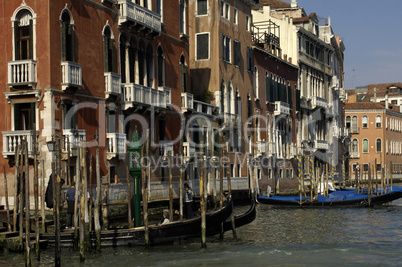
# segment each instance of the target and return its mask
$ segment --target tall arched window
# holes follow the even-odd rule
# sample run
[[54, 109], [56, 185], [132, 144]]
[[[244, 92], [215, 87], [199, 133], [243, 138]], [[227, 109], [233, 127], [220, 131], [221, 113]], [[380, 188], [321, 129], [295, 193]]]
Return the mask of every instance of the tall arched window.
[[151, 45], [148, 45], [147, 50], [146, 57], [147, 75], [147, 86], [153, 88], [154, 86], [154, 54], [153, 49]]
[[14, 22], [14, 36], [15, 56], [15, 60], [20, 60], [33, 59], [33, 21], [31, 12], [27, 10], [23, 9], [23, 10], [19, 11]]
[[141, 85], [145, 85], [146, 69], [146, 56], [145, 45], [143, 41], [144, 40], [140, 40], [139, 46], [138, 57], [139, 75], [139, 84]]
[[357, 155], [359, 151], [358, 146], [358, 141], [355, 137], [355, 140], [354, 138], [351, 144], [351, 150], [352, 154]]
[[378, 153], [382, 153], [382, 141], [379, 137], [376, 141], [376, 152]]
[[163, 51], [161, 46], [159, 46], [157, 50], [157, 67], [158, 75], [157, 73], [158, 82], [158, 86], [163, 86], [165, 85], [164, 76], [165, 76], [164, 71], [164, 56]]
[[120, 66], [121, 82], [124, 83], [128, 82], [126, 78], [127, 68], [127, 63], [126, 65], [127, 60], [126, 56], [127, 50], [127, 39], [123, 33], [120, 37], [120, 50], [119, 48], [120, 54]]
[[105, 72], [112, 72], [114, 71], [113, 64], [113, 56], [114, 50], [113, 41], [113, 36], [110, 28], [107, 24], [104, 29], [103, 34], [104, 55], [104, 68]]
[[363, 153], [368, 153], [369, 151], [369, 143], [368, 139], [363, 139]]
[[376, 117], [376, 126], [377, 128], [381, 128], [382, 126], [382, 122], [381, 117], [382, 116], [378, 115]]
[[349, 129], [351, 128], [351, 117], [350, 116], [346, 116], [345, 123], [345, 127]]
[[138, 70], [136, 68], [138, 67], [137, 56], [137, 42], [135, 38], [131, 38], [130, 42], [129, 51], [129, 64], [130, 72], [129, 70], [130, 76], [129, 74], [130, 79], [130, 83], [136, 83], [139, 82], [135, 80], [135, 75]]
[[351, 124], [352, 132], [354, 133], [358, 132], [358, 120], [356, 115], [352, 117], [352, 126]]
[[368, 128], [368, 116], [364, 115], [362, 118], [362, 128]]
[[72, 20], [72, 19], [68, 10], [64, 10], [62, 13], [61, 18], [61, 31], [62, 57], [62, 61], [74, 61], [74, 26]]

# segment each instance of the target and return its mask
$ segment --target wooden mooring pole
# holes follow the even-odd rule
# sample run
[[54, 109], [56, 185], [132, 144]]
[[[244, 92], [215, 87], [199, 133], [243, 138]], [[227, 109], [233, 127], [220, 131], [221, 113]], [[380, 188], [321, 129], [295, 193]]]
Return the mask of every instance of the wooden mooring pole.
[[[232, 198], [231, 180], [230, 162], [227, 163], [226, 174], [227, 179], [228, 193], [230, 198]], [[237, 239], [236, 227], [234, 217], [232, 213], [231, 218], [231, 223], [233, 238], [236, 239]], [[225, 155], [228, 159], [228, 152], [226, 148], [225, 149]]]
[[[148, 248], [150, 244], [149, 241], [149, 237], [148, 216], [148, 194], [147, 183], [147, 179], [150, 179], [149, 174], [150, 163], [149, 158], [149, 130], [147, 130], [147, 133], [145, 147], [145, 152], [147, 161], [145, 165], [144, 163], [141, 168], [142, 176], [142, 184], [143, 206], [144, 222], [145, 234], [145, 246]], [[142, 146], [141, 151], [141, 159], [144, 160], [143, 153], [144, 155], [144, 149]], [[144, 166], [147, 166], [147, 170], [143, 170]]]
[[[201, 246], [202, 248], [206, 248], [206, 206], [205, 195], [204, 184], [205, 180], [204, 165], [204, 161], [203, 156], [204, 158], [204, 153], [201, 153], [200, 166], [200, 179], [199, 183], [200, 193], [201, 223]], [[200, 142], [201, 149], [203, 149], [203, 142]]]
[[172, 172], [173, 158], [173, 154], [172, 156], [170, 150], [168, 154], [169, 173], [169, 221], [172, 222], [173, 222], [173, 211], [174, 213], [173, 206], [173, 179]]
[[7, 223], [8, 231], [10, 232], [12, 231], [11, 227], [10, 214], [9, 206], [8, 195], [7, 176], [6, 175], [5, 165], [3, 165], [4, 179], [4, 185], [5, 197], [6, 207], [7, 219]]
[[[34, 164], [34, 188], [35, 208], [35, 233], [36, 241], [35, 248], [37, 261], [40, 261], [40, 247], [39, 222], [39, 190], [38, 188], [39, 184], [38, 179], [39, 181], [38, 174], [38, 169], [37, 150], [37, 146], [36, 127], [34, 123], [33, 128], [33, 134], [34, 140], [33, 144]], [[44, 218], [41, 219], [44, 220]]]
[[180, 141], [180, 146], [179, 151], [180, 151], [179, 155], [180, 159], [179, 176], [179, 219], [180, 221], [183, 220], [183, 171], [184, 165], [183, 146], [183, 142], [181, 138]]
[[96, 239], [96, 243], [95, 248], [97, 253], [100, 253], [101, 249], [101, 230], [100, 217], [101, 197], [101, 185], [100, 168], [99, 149], [99, 145], [97, 145], [96, 152], [96, 180], [97, 184], [96, 189], [96, 194], [94, 216], [95, 231]]
[[26, 236], [25, 234], [26, 254], [26, 266], [31, 266], [30, 244], [30, 209], [29, 188], [29, 172], [28, 151], [28, 144], [26, 138], [25, 140], [25, 150], [24, 148], [25, 156], [25, 216], [25, 230]]

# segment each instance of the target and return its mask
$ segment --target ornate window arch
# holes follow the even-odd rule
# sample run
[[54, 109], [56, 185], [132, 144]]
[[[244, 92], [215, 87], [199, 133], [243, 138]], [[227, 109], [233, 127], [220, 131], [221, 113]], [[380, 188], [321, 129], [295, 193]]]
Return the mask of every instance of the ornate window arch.
[[62, 61], [69, 61], [73, 62], [74, 60], [74, 27], [75, 23], [71, 12], [66, 4], [65, 8], [61, 11], [60, 17], [61, 35], [61, 55]]
[[36, 22], [37, 14], [23, 1], [19, 7], [15, 10], [11, 18], [12, 25], [13, 31], [13, 45], [14, 49], [13, 58], [14, 61], [19, 60], [32, 59], [36, 59]]

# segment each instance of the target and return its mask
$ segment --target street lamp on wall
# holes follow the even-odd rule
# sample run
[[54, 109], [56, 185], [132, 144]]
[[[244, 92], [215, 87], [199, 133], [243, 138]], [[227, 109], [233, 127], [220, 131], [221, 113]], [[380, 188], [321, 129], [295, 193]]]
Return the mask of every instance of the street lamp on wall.
[[48, 149], [49, 152], [54, 152], [55, 150], [56, 141], [54, 140], [53, 135], [51, 140], [46, 142]]

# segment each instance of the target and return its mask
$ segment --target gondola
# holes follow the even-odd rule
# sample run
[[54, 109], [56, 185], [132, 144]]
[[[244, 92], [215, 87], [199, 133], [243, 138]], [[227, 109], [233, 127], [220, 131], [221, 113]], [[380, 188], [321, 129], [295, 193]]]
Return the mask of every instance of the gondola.
[[[201, 237], [201, 217], [191, 219], [173, 222], [165, 224], [149, 226], [149, 241], [151, 245], [169, 242], [194, 237]], [[128, 229], [106, 230], [101, 232], [101, 246], [145, 245], [145, 226]], [[225, 207], [219, 210], [213, 212], [206, 215], [206, 236], [214, 235], [220, 232], [221, 224], [227, 220], [232, 215], [233, 209], [233, 201], [231, 197], [229, 197]], [[74, 239], [74, 232], [62, 232], [60, 238], [61, 246], [72, 246]], [[48, 240], [50, 245], [54, 243], [54, 233], [44, 233], [39, 237], [44, 240]], [[92, 231], [91, 236], [91, 242], [95, 245], [95, 235]]]
[[[256, 217], [256, 204], [255, 200], [252, 200], [251, 202], [251, 206], [245, 213], [234, 216], [235, 227], [238, 228], [247, 224], [251, 223]], [[232, 230], [232, 222], [231, 218], [228, 218], [223, 224], [223, 228], [225, 232], [228, 231]]]
[[257, 199], [259, 203], [277, 206], [288, 207], [370, 207], [385, 204], [400, 198], [402, 198], [402, 187], [394, 187], [393, 190], [383, 194], [378, 195], [374, 194], [369, 196], [366, 194], [357, 193], [353, 191], [336, 191], [331, 193], [328, 197], [320, 196], [312, 201], [307, 197], [302, 197], [300, 202], [300, 196], [265, 196], [259, 195]]

